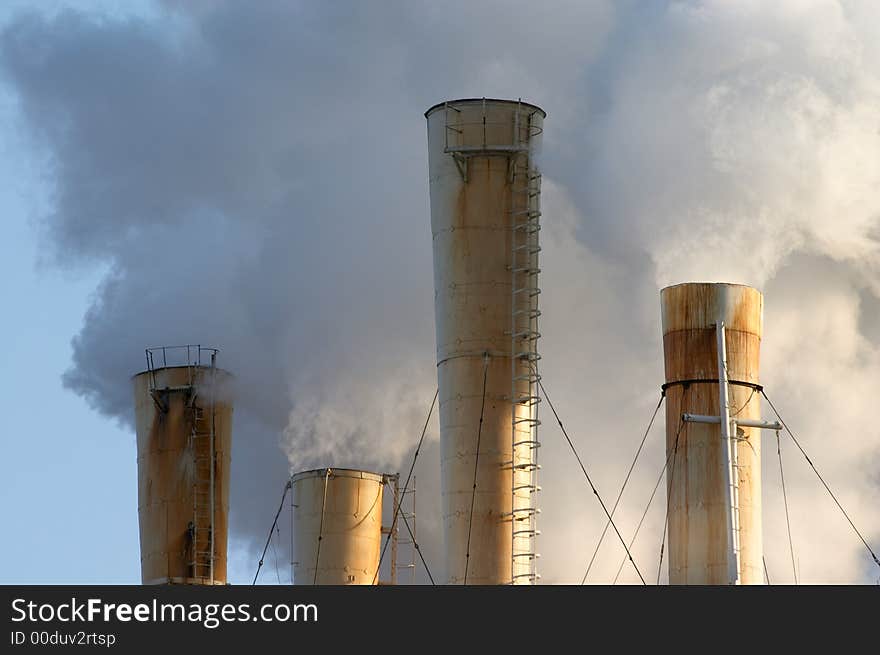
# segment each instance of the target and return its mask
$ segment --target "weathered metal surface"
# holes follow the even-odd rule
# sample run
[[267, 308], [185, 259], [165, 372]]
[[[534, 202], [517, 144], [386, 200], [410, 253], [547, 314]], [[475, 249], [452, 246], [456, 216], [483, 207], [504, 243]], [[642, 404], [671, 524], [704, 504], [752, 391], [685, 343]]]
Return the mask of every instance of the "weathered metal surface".
[[[190, 366], [160, 368], [133, 376], [137, 441], [138, 499], [142, 584], [213, 584], [203, 575], [193, 576], [190, 526], [194, 515], [194, 481], [196, 456], [192, 443], [192, 412], [186, 409], [191, 402]], [[231, 456], [232, 407], [226, 389], [229, 373], [215, 369], [214, 438], [214, 584], [225, 584], [227, 575], [227, 554], [229, 479]], [[208, 394], [200, 391], [206, 384], [203, 378], [208, 367], [194, 367], [195, 404], [209, 414], [211, 410]], [[154, 374], [157, 389], [167, 389], [154, 398], [150, 391]], [[156, 403], [164, 404], [165, 412]], [[197, 447], [209, 447], [207, 442]]]
[[318, 469], [295, 474], [292, 481], [293, 505], [293, 571], [294, 585], [369, 585], [378, 583], [378, 570], [381, 548], [382, 522], [383, 476], [375, 473], [346, 469]]
[[[441, 440], [441, 481], [446, 575], [449, 584], [506, 584], [529, 575], [530, 561], [514, 556], [518, 549], [529, 549], [529, 539], [513, 538], [511, 509], [532, 504], [528, 468], [514, 469], [532, 459], [528, 447], [513, 446], [513, 416], [524, 417], [528, 408], [514, 407], [510, 396], [525, 392], [527, 384], [512, 388], [512, 377], [529, 374], [529, 362], [511, 358], [512, 274], [511, 162], [508, 148], [524, 141], [536, 147], [544, 113], [539, 108], [517, 102], [479, 99], [453, 102], [454, 110], [438, 104], [427, 112], [430, 193], [435, 292], [435, 307]], [[527, 426], [521, 427], [516, 442], [530, 439]], [[456, 159], [447, 147], [468, 153], [467, 159]], [[515, 506], [513, 487], [520, 487]], [[476, 489], [474, 493], [475, 463], [477, 459]], [[482, 399], [485, 373], [485, 405]]]
[[[682, 423], [682, 413], [719, 416], [718, 365], [715, 324], [720, 319], [726, 325], [727, 365], [730, 380], [757, 384], [759, 380], [759, 360], [763, 313], [763, 297], [756, 289], [740, 285], [705, 283], [691, 283], [669, 287], [661, 290], [661, 299], [666, 381], [711, 380], [715, 382], [668, 386], [666, 394], [667, 456], [671, 456], [678, 433], [678, 453], [667, 469], [667, 491], [670, 495], [668, 526], [668, 560], [670, 584], [728, 584], [728, 574], [726, 506], [728, 498], [724, 483], [723, 442], [719, 424]], [[740, 427], [737, 431], [738, 440], [741, 580], [743, 584], [759, 584], [763, 581], [761, 519], [760, 429]], [[760, 395], [747, 386], [732, 384], [729, 389], [731, 417], [760, 421]]]

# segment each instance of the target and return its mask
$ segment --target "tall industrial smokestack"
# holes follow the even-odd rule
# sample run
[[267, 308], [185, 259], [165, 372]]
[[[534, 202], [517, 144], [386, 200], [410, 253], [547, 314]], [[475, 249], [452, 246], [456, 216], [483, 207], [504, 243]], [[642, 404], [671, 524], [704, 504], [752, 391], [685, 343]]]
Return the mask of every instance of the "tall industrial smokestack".
[[228, 373], [216, 367], [216, 350], [192, 346], [151, 349], [147, 351], [147, 370], [133, 376], [138, 458], [138, 503], [142, 584], [225, 584], [227, 577], [227, 553], [229, 478], [231, 455], [232, 406], [227, 394]]
[[380, 560], [382, 525], [383, 490], [390, 476], [353, 469], [325, 468], [296, 473], [292, 478], [293, 510], [293, 583], [297, 585], [377, 585]]
[[534, 159], [546, 113], [540, 107], [516, 101], [467, 98], [438, 104], [426, 111], [429, 153], [429, 176], [435, 288], [435, 309], [442, 463], [442, 497], [446, 570], [449, 584], [528, 584], [535, 581], [537, 439], [538, 242], [540, 223], [540, 178]]
[[667, 490], [669, 494], [668, 535], [669, 584], [760, 584], [763, 580], [762, 567], [759, 358], [763, 315], [762, 293], [750, 287], [730, 284], [690, 283], [663, 288], [661, 295], [667, 405]]

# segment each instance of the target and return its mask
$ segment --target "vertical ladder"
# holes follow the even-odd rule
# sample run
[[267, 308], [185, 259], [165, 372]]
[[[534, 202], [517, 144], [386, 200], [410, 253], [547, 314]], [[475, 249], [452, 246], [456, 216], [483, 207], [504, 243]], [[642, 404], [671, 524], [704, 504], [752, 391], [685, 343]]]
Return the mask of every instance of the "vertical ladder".
[[717, 355], [719, 378], [719, 402], [722, 442], [722, 457], [724, 461], [723, 476], [727, 494], [727, 500], [725, 504], [725, 513], [727, 521], [728, 561], [728, 575], [730, 584], [737, 585], [741, 583], [741, 550], [740, 527], [738, 448], [736, 436], [737, 424], [731, 421], [730, 412], [725, 326], [723, 320], [719, 320], [716, 325]]
[[533, 166], [530, 156], [530, 138], [535, 134], [530, 113], [524, 113], [521, 106], [516, 109], [512, 151], [509, 158], [509, 169], [511, 229], [511, 394], [512, 448], [512, 506], [511, 515], [512, 547], [511, 584], [532, 584], [540, 577], [536, 571], [537, 514], [536, 493], [541, 489], [538, 485], [538, 425], [539, 382], [537, 340], [541, 337], [538, 328], [539, 265], [540, 198], [541, 176]]
[[[193, 501], [193, 519], [190, 527], [191, 545], [191, 577], [206, 580], [212, 585], [214, 581], [215, 537], [214, 523], [215, 511], [215, 387], [216, 353], [212, 352], [209, 367], [201, 367], [201, 356], [190, 368], [192, 388], [190, 394], [189, 407], [191, 423], [190, 445], [193, 461], [192, 493]], [[197, 383], [207, 392], [207, 403], [197, 394]]]
[[[389, 529], [391, 540], [390, 580], [391, 585], [397, 585], [397, 567], [399, 536], [400, 529], [398, 520], [395, 520], [393, 524]], [[399, 508], [400, 504], [400, 495], [399, 474], [395, 474], [387, 477], [391, 485], [393, 494], [392, 499], [392, 507]], [[399, 509], [396, 519], [401, 519]]]
[[[415, 544], [416, 532], [416, 476], [412, 476], [410, 487], [400, 492], [399, 500], [400, 504], [399, 516], [406, 519], [409, 523], [410, 528], [412, 532], [412, 538], [408, 534], [402, 539], [398, 539], [398, 544], [404, 546], [409, 546], [410, 557], [408, 563], [402, 564], [399, 559], [395, 565], [398, 573], [402, 570], [408, 570], [409, 574], [408, 579], [410, 584], [414, 584], [415, 580], [416, 556], [416, 548]], [[410, 509], [406, 512], [405, 507], [407, 501], [407, 497], [409, 497]]]
[[[411, 479], [411, 486], [404, 490], [400, 489], [400, 479], [399, 474], [384, 474], [382, 483], [390, 486], [392, 493], [392, 515], [394, 515], [394, 509], [397, 508], [396, 517], [391, 526], [381, 526], [381, 533], [390, 535], [391, 553], [389, 568], [389, 581], [379, 583], [395, 585], [399, 583], [399, 573], [401, 569], [410, 570], [410, 583], [414, 582], [416, 550], [415, 475]], [[401, 564], [399, 546], [403, 545], [410, 546], [410, 559], [408, 564]], [[413, 536], [409, 536], [409, 529], [403, 539], [400, 536], [400, 525], [403, 521], [408, 524]], [[407, 513], [405, 506], [408, 496], [410, 500], [411, 508]]]

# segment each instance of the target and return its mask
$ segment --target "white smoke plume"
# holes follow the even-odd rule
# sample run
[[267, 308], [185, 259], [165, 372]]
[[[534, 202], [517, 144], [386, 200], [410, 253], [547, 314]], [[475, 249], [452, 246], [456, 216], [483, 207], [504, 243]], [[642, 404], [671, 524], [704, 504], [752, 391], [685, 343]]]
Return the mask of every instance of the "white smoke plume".
[[[772, 398], [870, 543], [878, 544], [880, 437], [872, 426], [871, 390], [880, 373], [880, 7], [868, 1], [782, 0], [663, 2], [472, 3], [163, 2], [142, 18], [122, 18], [74, 11], [16, 14], [4, 27], [0, 49], [4, 82], [17, 96], [21, 121], [45, 167], [53, 208], [42, 223], [47, 251], [60, 266], [111, 265], [78, 335], [66, 383], [103, 413], [131, 421], [129, 375], [140, 370], [144, 346], [195, 341], [221, 347], [221, 364], [236, 374], [232, 531], [242, 580], [248, 577], [288, 470], [330, 465], [406, 471], [434, 389], [433, 291], [423, 110], [438, 101], [459, 97], [520, 97], [545, 107], [542, 359], [545, 382], [606, 502], [613, 501], [657, 398], [663, 377], [658, 288], [674, 282], [714, 280], [754, 284], [765, 292], [764, 384]], [[541, 571], [546, 582], [579, 582], [605, 519], [551, 421], [544, 421]], [[880, 573], [790, 441], [782, 441], [799, 576], [805, 582], [874, 582]], [[772, 583], [792, 580], [773, 435], [764, 435], [765, 554]], [[426, 557], [441, 580], [436, 416], [419, 463], [420, 531]], [[661, 420], [617, 512], [621, 531], [631, 536], [663, 464]], [[648, 579], [655, 580], [665, 502], [660, 491], [633, 552]], [[623, 551], [609, 532], [589, 581], [611, 582]], [[625, 567], [621, 581], [638, 579]]]

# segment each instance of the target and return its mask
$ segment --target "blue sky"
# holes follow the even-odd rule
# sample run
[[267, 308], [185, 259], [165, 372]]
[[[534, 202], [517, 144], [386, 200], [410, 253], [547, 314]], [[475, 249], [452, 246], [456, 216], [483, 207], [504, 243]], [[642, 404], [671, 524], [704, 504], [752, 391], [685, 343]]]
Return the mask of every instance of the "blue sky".
[[0, 505], [6, 537], [0, 543], [0, 580], [7, 583], [137, 582], [139, 577], [138, 552], [134, 435], [92, 411], [82, 399], [62, 387], [61, 375], [70, 364], [70, 337], [77, 332], [102, 269], [66, 271], [39, 264], [42, 243], [34, 217], [32, 198], [45, 194], [45, 188], [25, 163], [28, 155], [10, 134], [13, 130], [6, 101], [3, 106], [0, 176], [4, 181], [0, 201], [5, 236], [0, 243], [0, 271], [3, 281], [6, 318], [0, 325], [0, 336], [4, 345], [4, 363], [0, 386], [4, 409], [3, 456], [0, 460]]
[[[4, 234], [0, 242], [0, 269], [6, 317], [0, 324], [0, 338], [4, 344], [0, 391], [4, 416], [2, 432], [3, 455], [0, 459], [0, 520], [4, 526], [4, 537], [0, 542], [0, 582], [12, 584], [139, 583], [135, 435], [91, 410], [84, 400], [62, 386], [61, 375], [71, 364], [71, 337], [78, 332], [92, 295], [107, 267], [100, 265], [73, 270], [56, 268], [43, 257], [47, 244], [41, 236], [40, 216], [46, 209], [48, 191], [37, 154], [28, 147], [19, 131], [12, 94], [0, 86], [0, 212]], [[0, 13], [2, 23], [20, 7], [34, 3], [5, 3]], [[45, 3], [40, 7], [51, 12], [68, 3]]]

